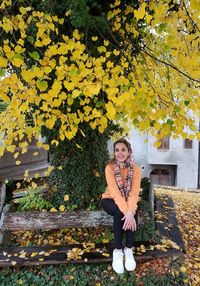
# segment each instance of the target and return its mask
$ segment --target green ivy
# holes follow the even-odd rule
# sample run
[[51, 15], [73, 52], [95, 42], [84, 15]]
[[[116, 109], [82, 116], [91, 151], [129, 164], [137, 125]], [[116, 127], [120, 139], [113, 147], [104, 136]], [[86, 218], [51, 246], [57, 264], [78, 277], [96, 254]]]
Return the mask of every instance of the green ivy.
[[141, 181], [142, 195], [142, 199], [148, 201], [149, 201], [149, 197], [150, 183], [150, 179], [147, 177], [143, 177]]
[[136, 286], [140, 285], [147, 286], [189, 286], [190, 284], [186, 280], [186, 275], [180, 271], [178, 275], [174, 276], [169, 272], [164, 275], [156, 275], [155, 273], [151, 272], [147, 274], [142, 279], [136, 279], [135, 274], [131, 272], [126, 272], [122, 275], [118, 275], [111, 270], [108, 270], [107, 262], [103, 264], [95, 264], [75, 265], [43, 266], [4, 269], [1, 272], [0, 286], [13, 286], [17, 285], [30, 286], [65, 286], [92, 286], [96, 285], [107, 286]]
[[[107, 144], [110, 131], [107, 130], [103, 135], [96, 130], [91, 129], [88, 125], [83, 124], [80, 131], [77, 133], [76, 137], [71, 140], [63, 140], [58, 146], [52, 145], [50, 150], [51, 158], [51, 164], [55, 167], [49, 178], [49, 183], [55, 186], [57, 191], [53, 192], [50, 198], [51, 202], [55, 207], [59, 207], [63, 203], [68, 210], [79, 209], [99, 209], [100, 198], [105, 189], [105, 180], [104, 171], [106, 162], [109, 160], [109, 155], [107, 149]], [[57, 137], [56, 130], [52, 132], [45, 130], [44, 134], [49, 143]], [[69, 201], [65, 202], [63, 199], [65, 195], [69, 195]], [[62, 169], [59, 169], [61, 165]]]
[[159, 241], [160, 238], [159, 237], [156, 231], [155, 223], [152, 217], [151, 212], [150, 204], [146, 201], [142, 199], [139, 203], [138, 205], [138, 209], [139, 208], [146, 211], [148, 214], [148, 221], [144, 224], [140, 225], [135, 234], [135, 241], [148, 241], [152, 240]]

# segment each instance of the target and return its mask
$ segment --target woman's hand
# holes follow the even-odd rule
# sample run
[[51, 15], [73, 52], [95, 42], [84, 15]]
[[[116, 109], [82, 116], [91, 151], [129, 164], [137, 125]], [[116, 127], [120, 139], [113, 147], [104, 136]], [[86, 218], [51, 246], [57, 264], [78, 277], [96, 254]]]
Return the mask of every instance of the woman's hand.
[[126, 230], [131, 229], [129, 230], [135, 231], [137, 227], [136, 224], [135, 218], [134, 217], [134, 213], [132, 211], [128, 211], [124, 216], [122, 219], [123, 221], [124, 219], [123, 229]]

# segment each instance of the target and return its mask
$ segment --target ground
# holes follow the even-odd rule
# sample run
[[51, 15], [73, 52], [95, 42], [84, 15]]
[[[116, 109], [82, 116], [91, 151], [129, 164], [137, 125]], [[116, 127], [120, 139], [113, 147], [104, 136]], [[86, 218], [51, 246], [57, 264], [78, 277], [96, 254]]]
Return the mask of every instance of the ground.
[[200, 217], [199, 213], [200, 209], [200, 193], [181, 191], [177, 191], [166, 189], [159, 188], [155, 192], [161, 195], [163, 194], [167, 194], [172, 197], [175, 204], [176, 213], [180, 226], [181, 231], [186, 248], [186, 254], [183, 263], [183, 268], [190, 279], [192, 283], [192, 286], [196, 286], [200, 285], [200, 247], [199, 249], [200, 241]]
[[200, 219], [199, 215], [200, 205], [200, 193], [177, 191], [161, 188], [155, 190], [158, 196], [165, 194], [171, 196], [175, 204], [176, 211], [180, 226], [181, 231], [186, 248], [186, 254], [184, 259], [172, 261], [168, 258], [156, 259], [146, 262], [142, 262], [138, 263], [135, 273], [126, 273], [122, 275], [118, 275], [114, 273], [110, 264], [73, 265], [47, 266], [19, 268], [15, 267], [8, 269], [1, 270], [1, 277], [0, 286], [27, 285], [68, 285], [79, 286], [83, 285], [100, 286], [122, 285], [131, 286], [170, 286], [174, 285], [181, 286], [188, 285], [197, 286], [200, 282], [200, 251], [199, 247], [200, 233]]

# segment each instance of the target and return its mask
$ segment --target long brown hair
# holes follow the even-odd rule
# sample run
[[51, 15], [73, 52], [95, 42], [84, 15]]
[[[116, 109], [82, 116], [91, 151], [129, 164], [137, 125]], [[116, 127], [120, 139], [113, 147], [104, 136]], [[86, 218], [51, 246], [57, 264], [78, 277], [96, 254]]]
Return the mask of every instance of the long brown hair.
[[[113, 152], [115, 152], [115, 148], [118, 143], [122, 143], [126, 145], [127, 148], [129, 153], [133, 153], [132, 152], [131, 144], [125, 139], [123, 138], [121, 138], [117, 140], [113, 143]], [[111, 164], [115, 163], [116, 158], [115, 157], [109, 161], [109, 164]]]

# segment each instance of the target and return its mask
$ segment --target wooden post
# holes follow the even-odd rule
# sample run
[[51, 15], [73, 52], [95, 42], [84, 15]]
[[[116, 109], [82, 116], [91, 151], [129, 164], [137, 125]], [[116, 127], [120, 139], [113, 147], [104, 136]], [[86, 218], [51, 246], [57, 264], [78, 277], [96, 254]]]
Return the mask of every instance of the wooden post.
[[5, 202], [6, 192], [6, 187], [4, 182], [0, 183], [0, 215], [1, 213]]
[[3, 228], [4, 216], [6, 212], [8, 212], [11, 206], [10, 204], [6, 204], [3, 208], [1, 213], [0, 220], [0, 245], [2, 244], [3, 240], [3, 236], [4, 232]]
[[3, 181], [0, 185], [0, 244], [2, 243], [3, 237], [3, 232], [1, 228], [2, 228], [2, 222], [3, 218], [2, 213], [5, 201], [6, 193], [6, 187], [4, 182]]
[[154, 220], [154, 186], [151, 180], [150, 182], [149, 197], [149, 201], [151, 208], [152, 217]]

